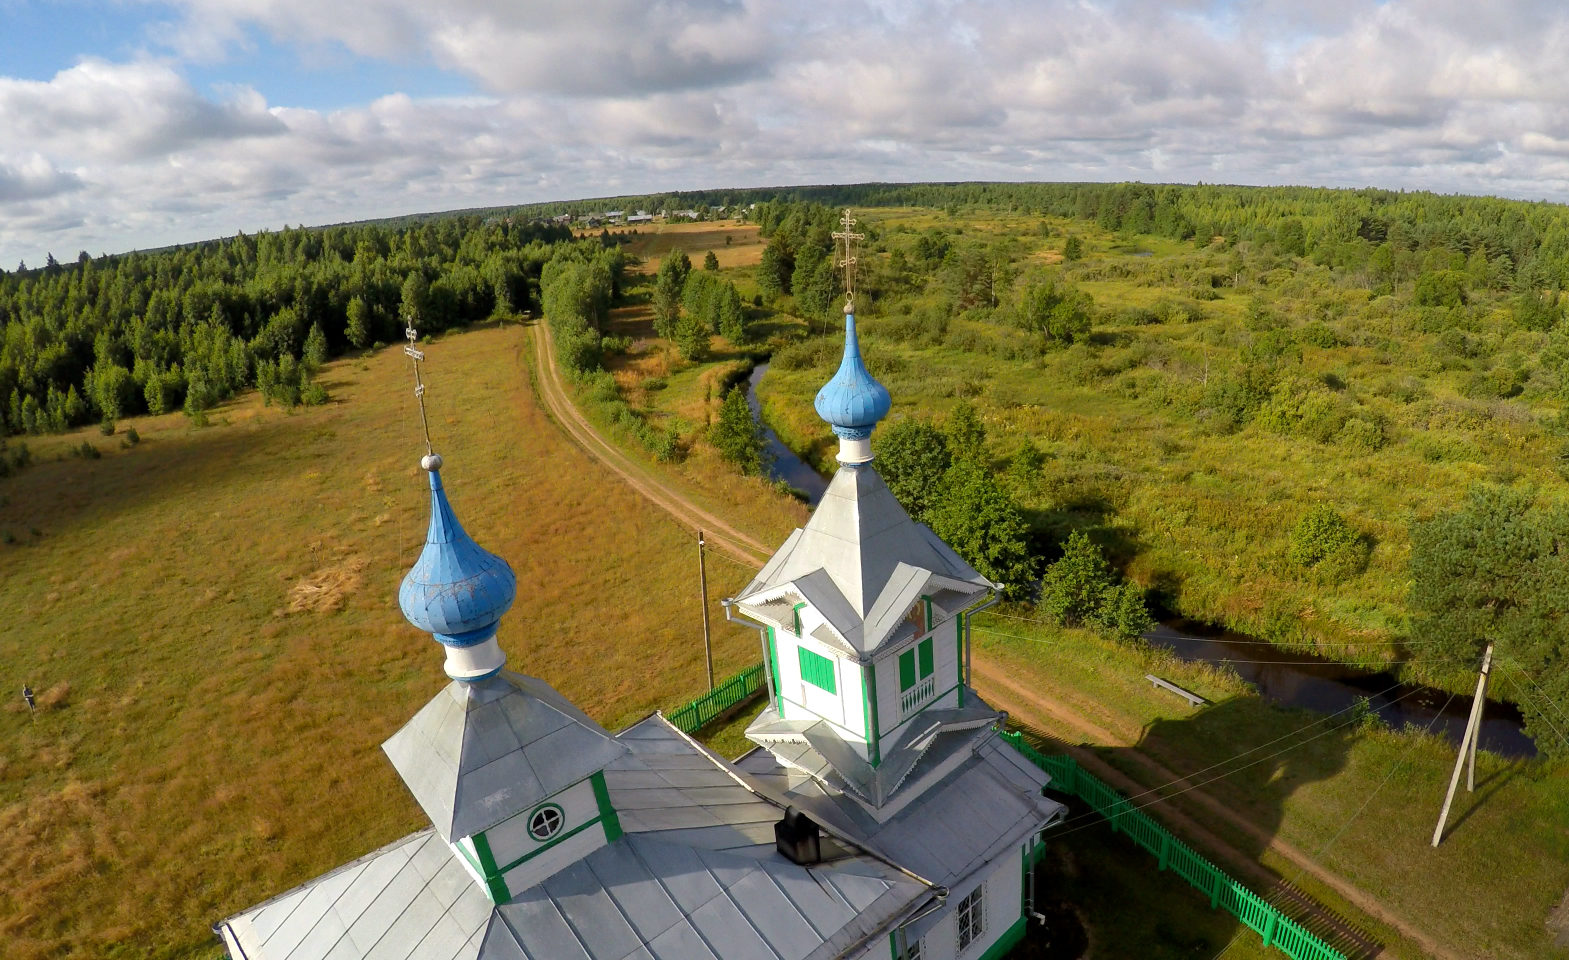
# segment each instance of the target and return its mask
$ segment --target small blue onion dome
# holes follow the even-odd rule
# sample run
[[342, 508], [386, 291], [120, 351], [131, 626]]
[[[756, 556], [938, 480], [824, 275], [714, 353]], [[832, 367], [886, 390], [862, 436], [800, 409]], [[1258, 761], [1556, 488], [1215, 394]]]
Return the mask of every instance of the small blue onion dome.
[[835, 375], [816, 395], [814, 405], [818, 415], [832, 426], [835, 434], [846, 440], [865, 440], [870, 436], [872, 429], [891, 409], [891, 397], [887, 389], [869, 373], [862, 361], [857, 338], [854, 314], [846, 308], [846, 335], [843, 359]]
[[497, 622], [515, 600], [517, 578], [507, 562], [483, 549], [464, 531], [447, 500], [440, 477], [441, 457], [433, 454], [422, 459], [421, 465], [428, 470], [432, 496], [432, 508], [427, 540], [419, 558], [403, 580], [399, 592], [399, 604], [406, 619], [417, 628], [432, 633], [438, 641], [448, 646], [465, 647], [481, 643], [493, 636]]

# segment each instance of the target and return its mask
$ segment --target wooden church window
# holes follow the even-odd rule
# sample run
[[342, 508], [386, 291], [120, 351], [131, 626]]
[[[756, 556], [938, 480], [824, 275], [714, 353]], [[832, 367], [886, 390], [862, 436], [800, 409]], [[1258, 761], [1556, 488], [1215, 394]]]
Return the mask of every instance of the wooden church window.
[[836, 692], [835, 673], [833, 661], [804, 647], [798, 647], [800, 671], [803, 680], [831, 694]]
[[934, 662], [933, 641], [929, 637], [924, 639], [915, 647], [901, 654], [899, 660], [900, 688], [902, 693], [909, 690], [920, 680], [924, 680], [934, 673]]
[[958, 950], [963, 951], [982, 935], [984, 927], [984, 902], [983, 897], [984, 883], [960, 901], [956, 910], [958, 941]]

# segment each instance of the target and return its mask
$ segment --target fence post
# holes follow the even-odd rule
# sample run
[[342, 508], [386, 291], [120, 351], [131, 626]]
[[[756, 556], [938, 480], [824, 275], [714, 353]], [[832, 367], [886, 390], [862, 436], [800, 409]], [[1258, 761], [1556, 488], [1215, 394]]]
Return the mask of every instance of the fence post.
[[1273, 939], [1276, 925], [1279, 915], [1278, 910], [1271, 906], [1267, 914], [1263, 932], [1262, 931], [1263, 946], [1266, 948], [1273, 946]]
[[1165, 871], [1168, 866], [1170, 849], [1172, 842], [1172, 835], [1167, 831], [1163, 829], [1160, 831], [1161, 839], [1160, 848], [1158, 856], [1158, 870]]
[[1205, 861], [1206, 872], [1210, 880], [1210, 904], [1212, 909], [1218, 909], [1220, 888], [1222, 880], [1222, 876], [1218, 870]]

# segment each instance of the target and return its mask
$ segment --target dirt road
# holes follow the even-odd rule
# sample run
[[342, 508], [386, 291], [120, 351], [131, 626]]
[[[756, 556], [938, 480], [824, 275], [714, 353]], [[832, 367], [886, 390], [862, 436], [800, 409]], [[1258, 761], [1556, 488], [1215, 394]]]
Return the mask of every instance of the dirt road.
[[[1230, 825], [1332, 889], [1363, 912], [1395, 930], [1438, 960], [1464, 960], [1363, 891], [1317, 863], [1302, 850], [1262, 829], [1156, 761], [1132, 749], [1132, 743], [1007, 673], [1004, 667], [977, 653], [973, 662], [975, 684], [995, 706], [1008, 710], [1011, 717], [1050, 733], [1095, 744], [1129, 748], [1129, 754], [1147, 773], [1146, 782], [1169, 785], [1162, 793], [1181, 792], [1215, 818]], [[704, 529], [714, 545], [736, 559], [760, 567], [772, 552], [763, 544], [700, 507], [600, 436], [571, 400], [556, 364], [549, 329], [543, 321], [536, 321], [528, 330], [534, 353], [535, 386], [547, 410], [572, 440], [684, 526]], [[1157, 817], [1223, 865], [1267, 889], [1290, 887], [1268, 868], [1170, 804], [1160, 804]], [[1127, 794], [1145, 794], [1148, 787], [1105, 763], [1087, 749], [1067, 748], [1086, 769]], [[1322, 920], [1352, 941], [1359, 935], [1327, 911], [1319, 911]]]
[[551, 335], [546, 322], [536, 321], [529, 326], [529, 335], [534, 347], [535, 386], [547, 410], [573, 441], [619, 476], [635, 490], [663, 509], [684, 526], [702, 530], [715, 547], [742, 562], [762, 566], [773, 552], [759, 541], [698, 506], [652, 475], [646, 466], [636, 463], [599, 435], [568, 395], [555, 358]]

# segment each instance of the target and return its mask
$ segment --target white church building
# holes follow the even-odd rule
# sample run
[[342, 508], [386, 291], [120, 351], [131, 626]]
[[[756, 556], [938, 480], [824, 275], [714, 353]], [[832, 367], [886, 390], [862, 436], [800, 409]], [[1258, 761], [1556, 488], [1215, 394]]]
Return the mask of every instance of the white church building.
[[769, 699], [746, 733], [758, 746], [734, 763], [719, 758], [656, 714], [614, 734], [605, 730], [544, 681], [507, 670], [495, 633], [517, 590], [512, 569], [465, 534], [442, 487], [440, 456], [425, 456], [433, 504], [426, 546], [399, 590], [404, 616], [443, 644], [450, 683], [382, 746], [432, 825], [214, 925], [232, 960], [829, 960], [998, 960], [1021, 939], [1034, 912], [1032, 879], [1044, 832], [1066, 809], [1043, 795], [1047, 777], [996, 735], [1001, 718], [970, 686], [968, 616], [996, 599], [998, 589], [901, 508], [871, 464], [870, 433], [891, 402], [861, 362], [853, 314], [847, 305], [845, 353], [839, 371], [817, 396], [816, 408], [840, 438], [839, 467], [819, 508], [725, 609], [761, 631]]

